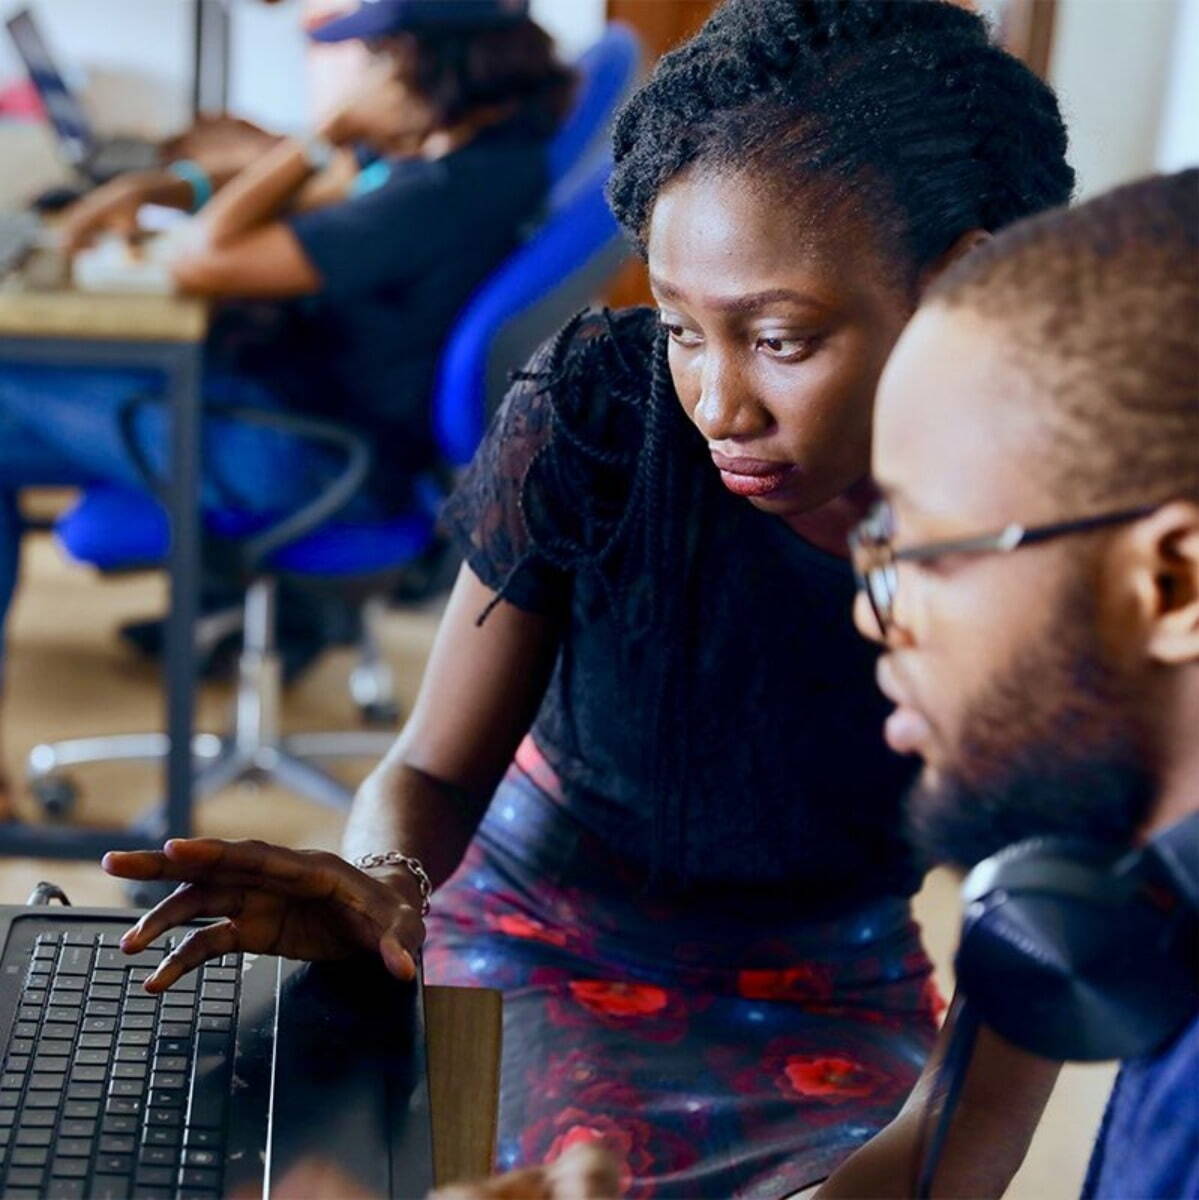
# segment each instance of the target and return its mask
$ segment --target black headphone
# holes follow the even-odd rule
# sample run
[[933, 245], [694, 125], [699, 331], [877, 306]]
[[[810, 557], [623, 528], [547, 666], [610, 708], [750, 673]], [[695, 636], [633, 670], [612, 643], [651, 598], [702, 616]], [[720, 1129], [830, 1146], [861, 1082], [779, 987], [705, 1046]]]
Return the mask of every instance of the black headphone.
[[964, 916], [955, 968], [962, 1004], [933, 1090], [941, 1108], [924, 1151], [915, 1194], [927, 1197], [981, 1023], [1023, 1049], [1054, 1061], [1095, 1061], [1142, 1057], [1167, 1046], [1199, 1012], [1199, 812], [1161, 831], [1142, 848], [1131, 851], [1065, 838], [1034, 838], [1009, 847], [974, 867], [963, 885]]
[[1052, 1060], [1093, 1061], [1142, 1057], [1166, 1045], [1199, 1010], [1199, 816], [1198, 812], [1159, 833], [1142, 848], [1131, 852], [1067, 839], [1031, 839], [1008, 848], [975, 867], [963, 884], [964, 918], [955, 967], [959, 986], [983, 1022], [1013, 1044]]

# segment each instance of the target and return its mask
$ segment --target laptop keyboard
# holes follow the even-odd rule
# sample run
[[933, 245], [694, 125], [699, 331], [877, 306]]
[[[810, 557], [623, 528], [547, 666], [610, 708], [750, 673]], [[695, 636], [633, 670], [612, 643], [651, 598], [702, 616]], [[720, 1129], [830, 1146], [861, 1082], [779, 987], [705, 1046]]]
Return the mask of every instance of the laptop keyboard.
[[141, 987], [173, 943], [167, 938], [136, 955], [124, 955], [111, 928], [102, 933], [44, 932], [34, 942], [0, 1076], [0, 1193], [5, 1199], [43, 1197], [49, 1200], [210, 1197], [221, 1195], [228, 1100], [231, 1086], [235, 1022], [241, 976], [239, 955], [227, 955], [184, 977], [162, 996], [149, 996]]

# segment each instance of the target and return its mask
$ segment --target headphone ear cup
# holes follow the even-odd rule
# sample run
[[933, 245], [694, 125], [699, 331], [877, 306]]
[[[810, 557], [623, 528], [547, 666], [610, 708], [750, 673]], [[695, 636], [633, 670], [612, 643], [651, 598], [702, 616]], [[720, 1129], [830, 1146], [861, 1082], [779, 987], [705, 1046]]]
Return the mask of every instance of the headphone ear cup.
[[1049, 1059], [1087, 1061], [1140, 1057], [1162, 1046], [1194, 1016], [1199, 999], [1193, 961], [1178, 948], [1178, 929], [1143, 893], [1137, 878], [1112, 873], [1113, 853], [1103, 848], [1037, 841], [1012, 848], [974, 870], [963, 888], [967, 904], [956, 966], [959, 984], [984, 1021], [1008, 1041]]

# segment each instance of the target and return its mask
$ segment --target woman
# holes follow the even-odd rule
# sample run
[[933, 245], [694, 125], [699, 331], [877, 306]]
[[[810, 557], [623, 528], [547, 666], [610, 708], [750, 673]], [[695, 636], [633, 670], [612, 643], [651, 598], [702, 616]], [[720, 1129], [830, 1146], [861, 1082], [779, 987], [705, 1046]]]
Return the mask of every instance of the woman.
[[[1051, 93], [1017, 62], [990, 45], [979, 19], [947, 3], [729, 0], [690, 43], [665, 58], [617, 123], [612, 207], [646, 252], [658, 310], [577, 318], [515, 387], [446, 516], [467, 554], [413, 714], [394, 751], [363, 789], [345, 835], [348, 857], [402, 849], [438, 884], [425, 959], [428, 980], [504, 987], [506, 1007], [499, 1158], [502, 1167], [546, 1161], [574, 1143], [600, 1138], [619, 1154], [623, 1195], [779, 1196], [821, 1178], [895, 1114], [935, 1040], [935, 997], [907, 900], [919, 879], [904, 851], [897, 814], [910, 769], [882, 748], [871, 655], [852, 635], [845, 533], [867, 506], [871, 397], [884, 359], [929, 278], [991, 230], [1070, 195], [1064, 131]], [[189, 937], [155, 979], [160, 987], [206, 956], [244, 945], [326, 957], [369, 944], [401, 975], [420, 936], [421, 872], [397, 858], [367, 869], [274, 848], [202, 841], [105, 860], [115, 874], [196, 881], [138, 925], [131, 947], [202, 911], [235, 919]]]
[[[65, 217], [67, 250], [78, 251], [107, 231], [132, 235], [140, 208], [148, 202], [201, 210], [181, 235], [170, 269], [178, 291], [195, 296], [270, 302], [227, 306], [218, 314], [205, 358], [204, 503], [277, 518], [309, 500], [341, 466], [335, 453], [319, 445], [216, 415], [221, 406], [316, 414], [369, 432], [383, 464], [359, 508], [378, 511], [406, 501], [411, 479], [436, 461], [427, 405], [442, 339], [474, 288], [517, 243], [522, 226], [536, 215], [548, 184], [543, 149], [569, 102], [572, 76], [556, 61], [548, 35], [511, 5], [482, 0], [463, 17], [453, 4], [419, 5], [388, 0], [320, 27], [314, 34], [324, 40], [369, 35], [375, 58], [371, 74], [310, 140], [286, 138], [225, 184], [194, 161], [120, 178], [92, 193]], [[165, 457], [165, 413], [137, 399], [158, 394], [160, 382], [149, 372], [0, 366], [0, 624], [16, 585], [21, 523], [16, 501], [20, 487], [143, 482], [121, 431], [123, 411], [133, 405], [135, 437], [144, 458], [160, 469]], [[9, 805], [0, 771], [0, 817]]]

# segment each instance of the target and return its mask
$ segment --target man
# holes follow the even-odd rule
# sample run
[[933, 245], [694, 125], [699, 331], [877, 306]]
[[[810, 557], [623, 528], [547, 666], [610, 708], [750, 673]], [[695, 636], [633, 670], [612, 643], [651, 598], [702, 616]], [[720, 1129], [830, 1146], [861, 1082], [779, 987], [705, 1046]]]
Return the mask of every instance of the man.
[[[1024, 222], [980, 249], [938, 281], [897, 346], [881, 382], [876, 412], [874, 464], [884, 503], [859, 534], [856, 558], [867, 585], [856, 606], [860, 630], [886, 645], [878, 679], [896, 706], [885, 727], [890, 746], [925, 760], [909, 809], [912, 831], [929, 857], [967, 867], [1015, 842], [1040, 835], [1064, 835], [1133, 848], [1199, 811], [1199, 490], [1199, 170], [1134, 184], [1081, 206]], [[1199, 1020], [1194, 1016], [1178, 1037], [1150, 1058], [1123, 1064], [1084, 1189], [1089, 1197], [1199, 1196]], [[937, 550], [935, 545], [1003, 531], [1016, 522], [1028, 534], [980, 542], [970, 552]]]

